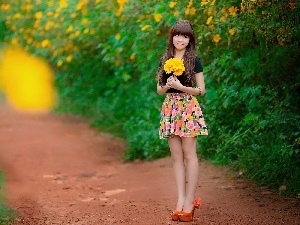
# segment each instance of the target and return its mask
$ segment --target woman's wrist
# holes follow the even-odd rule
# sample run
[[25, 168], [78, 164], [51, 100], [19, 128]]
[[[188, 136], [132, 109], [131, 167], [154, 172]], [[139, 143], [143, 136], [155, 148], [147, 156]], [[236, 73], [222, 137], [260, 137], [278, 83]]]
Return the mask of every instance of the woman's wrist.
[[202, 91], [201, 87], [196, 87], [196, 88], [198, 91], [198, 95], [201, 96], [202, 95]]
[[171, 87], [167, 85], [169, 84], [164, 84], [166, 85], [161, 85], [159, 86], [163, 89], [169, 89]]

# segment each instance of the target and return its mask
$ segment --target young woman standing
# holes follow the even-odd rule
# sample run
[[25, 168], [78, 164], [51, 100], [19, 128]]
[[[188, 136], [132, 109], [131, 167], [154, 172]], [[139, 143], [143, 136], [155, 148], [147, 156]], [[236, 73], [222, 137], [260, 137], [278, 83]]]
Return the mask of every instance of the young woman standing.
[[[157, 76], [158, 83], [157, 90], [158, 94], [166, 94], [166, 97], [162, 105], [159, 135], [161, 139], [167, 138], [170, 149], [172, 158], [178, 197], [176, 208], [171, 215], [172, 220], [188, 221], [192, 221], [195, 208], [199, 208], [201, 204], [201, 200], [195, 197], [198, 180], [199, 171], [199, 164], [196, 151], [197, 135], [208, 135], [207, 128], [198, 102], [195, 96], [204, 96], [205, 92], [205, 86], [202, 66], [199, 58], [197, 57], [194, 31], [190, 23], [186, 20], [180, 20], [175, 23], [170, 32], [168, 45], [165, 53], [161, 60]], [[182, 74], [179, 75], [166, 70], [166, 61], [170, 59], [177, 59], [182, 60], [184, 67]]]

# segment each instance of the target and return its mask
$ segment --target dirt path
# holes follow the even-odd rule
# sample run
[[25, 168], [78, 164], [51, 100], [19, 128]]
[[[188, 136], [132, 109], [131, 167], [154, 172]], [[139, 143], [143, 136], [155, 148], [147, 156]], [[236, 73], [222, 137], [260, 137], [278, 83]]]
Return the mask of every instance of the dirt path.
[[[170, 159], [166, 158], [151, 162], [144, 162], [124, 163], [121, 158], [125, 145], [121, 141], [113, 140], [107, 135], [99, 133], [89, 127], [84, 120], [68, 116], [46, 115], [18, 115], [6, 108], [0, 107], [0, 153], [8, 173], [8, 179], [6, 187], [6, 195], [10, 206], [17, 210], [19, 216], [13, 224], [17, 225], [22, 224], [38, 225], [47, 224], [80, 224], [84, 225], [93, 224], [138, 224], [147, 225], [170, 224], [180, 224], [169, 219], [169, 214], [175, 205], [175, 187]], [[195, 222], [185, 224], [217, 225], [238, 225], [243, 224], [259, 225], [300, 224], [300, 204], [298, 199], [286, 198], [273, 194], [263, 188], [256, 187], [241, 179], [236, 179], [225, 167], [216, 167], [201, 161], [200, 170], [199, 185], [197, 196], [201, 197], [203, 202], [201, 209], [195, 212]]]

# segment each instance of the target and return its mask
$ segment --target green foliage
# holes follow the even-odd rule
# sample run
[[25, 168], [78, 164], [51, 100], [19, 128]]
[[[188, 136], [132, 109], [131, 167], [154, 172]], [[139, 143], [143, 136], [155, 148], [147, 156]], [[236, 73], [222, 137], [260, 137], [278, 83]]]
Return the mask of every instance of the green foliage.
[[15, 212], [11, 209], [9, 209], [4, 205], [3, 200], [3, 189], [4, 177], [2, 172], [0, 169], [0, 224], [3, 225], [8, 225], [14, 220], [15, 216]]
[[[198, 137], [199, 154], [209, 160], [223, 164], [228, 164], [249, 178], [261, 184], [277, 190], [281, 185], [286, 185], [288, 194], [300, 193], [299, 174], [300, 167], [299, 138], [299, 92], [300, 74], [299, 61], [299, 4], [280, 0], [270, 1], [235, 0], [225, 1], [171, 1], [165, 3], [160, 1], [118, 1], [91, 1], [73, 1], [66, 7], [61, 7], [60, 3], [51, 1], [38, 4], [24, 14], [18, 15], [25, 8], [21, 1], [0, 15], [0, 21], [5, 21], [5, 27], [0, 30], [6, 30], [5, 40], [22, 45], [35, 54], [48, 58], [57, 72], [56, 82], [60, 96], [59, 110], [90, 117], [92, 126], [111, 132], [127, 140], [128, 148], [124, 156], [126, 160], [143, 159], [153, 159], [169, 155], [167, 141], [158, 139], [159, 113], [163, 97], [156, 94], [156, 85], [155, 76], [160, 58], [165, 51], [169, 30], [177, 19], [188, 19], [193, 23], [198, 43], [198, 53], [204, 66], [207, 91], [205, 98], [199, 98], [209, 130], [209, 137]], [[37, 12], [43, 12], [42, 18], [36, 19]]]

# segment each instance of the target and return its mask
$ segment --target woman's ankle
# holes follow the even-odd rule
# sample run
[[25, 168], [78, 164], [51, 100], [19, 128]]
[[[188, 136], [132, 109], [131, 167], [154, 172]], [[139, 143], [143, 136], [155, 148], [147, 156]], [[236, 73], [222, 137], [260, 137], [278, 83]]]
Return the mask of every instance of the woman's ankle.
[[181, 211], [188, 212], [192, 212], [194, 205], [194, 199], [190, 200], [192, 199], [186, 199], [185, 203], [184, 201], [183, 210]]

